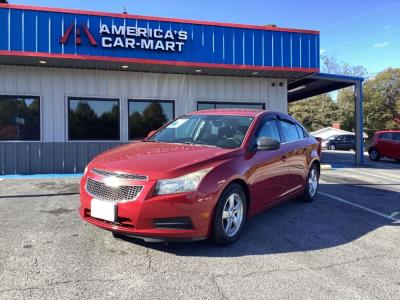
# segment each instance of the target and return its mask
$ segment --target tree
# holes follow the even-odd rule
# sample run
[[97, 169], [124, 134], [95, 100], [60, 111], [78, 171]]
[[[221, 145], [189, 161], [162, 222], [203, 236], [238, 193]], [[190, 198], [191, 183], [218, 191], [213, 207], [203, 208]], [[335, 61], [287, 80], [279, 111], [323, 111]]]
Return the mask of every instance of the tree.
[[[350, 88], [345, 88], [338, 91], [337, 96], [336, 102], [338, 107], [338, 121], [340, 121], [342, 129], [349, 131], [354, 131], [355, 127], [355, 120], [354, 116], [355, 112], [355, 104], [354, 87], [348, 87]], [[321, 55], [322, 67], [322, 71], [326, 73], [338, 74], [342, 75], [360, 77], [365, 77], [369, 75], [366, 68], [362, 66], [352, 66], [348, 63], [342, 61], [340, 62], [334, 57], [326, 55]]]
[[339, 62], [334, 56], [322, 55], [321, 54], [322, 70], [323, 72], [333, 74], [337, 74], [350, 76], [361, 77], [365, 77], [369, 74], [366, 68], [362, 66], [352, 66], [348, 63], [343, 61]]
[[[369, 137], [372, 137], [374, 132], [378, 130], [389, 129], [398, 129], [400, 126], [400, 69], [390, 68], [379, 73], [374, 77], [369, 79], [364, 82], [364, 96], [363, 100], [364, 108], [364, 128]], [[354, 118], [355, 104], [354, 87], [339, 90], [337, 97], [337, 102], [339, 109], [339, 119], [344, 130], [354, 131]], [[352, 76], [364, 77], [368, 76], [367, 70], [361, 66], [351, 67], [348, 63], [342, 62], [339, 63], [336, 59], [325, 55], [321, 57], [323, 64], [323, 72], [340, 74]]]
[[160, 103], [153, 102], [144, 109], [142, 113], [136, 111], [129, 116], [129, 138], [134, 139], [146, 137], [150, 131], [158, 129], [165, 124], [168, 120], [167, 116], [166, 116]]
[[167, 122], [168, 120], [166, 116], [160, 103], [154, 102], [153, 102], [145, 108], [143, 112], [143, 119], [145, 124], [147, 128], [147, 132], [146, 134], [152, 130], [158, 129], [159, 128]]
[[[300, 101], [289, 105], [289, 113], [302, 122], [308, 130], [313, 131], [323, 127], [332, 126], [333, 121], [340, 121], [343, 128], [350, 131], [354, 131], [354, 88], [348, 88], [338, 91], [337, 100], [335, 102], [329, 94], [321, 95]], [[353, 76], [363, 77], [368, 74], [366, 69], [362, 66], [356, 66], [354, 67], [345, 62], [340, 62], [334, 57], [326, 55], [321, 55], [322, 67], [322, 71], [326, 73], [339, 74]]]
[[[400, 68], [389, 68], [364, 82], [364, 96], [363, 100], [364, 108], [364, 130], [371, 139], [374, 132], [379, 130], [390, 129], [400, 129]], [[355, 123], [354, 119], [355, 105], [354, 87], [341, 89], [338, 93], [336, 101], [333, 101], [329, 95], [322, 95], [294, 103], [289, 105], [289, 113], [302, 122], [308, 130], [312, 131], [319, 128], [332, 125], [332, 121], [340, 121], [343, 130], [354, 131]], [[325, 55], [321, 56], [322, 64], [322, 71], [328, 73], [341, 74], [351, 76], [364, 77], [368, 76], [367, 70], [362, 66], [357, 66], [353, 67], [344, 62], [338, 62], [336, 58]]]
[[372, 135], [376, 130], [393, 129], [400, 129], [400, 68], [388, 68], [369, 80], [366, 81], [364, 87], [364, 119], [365, 129], [368, 135]]
[[299, 101], [289, 104], [289, 114], [298, 120], [305, 126], [308, 131], [314, 131], [323, 127], [331, 126], [333, 122], [338, 120], [339, 117], [337, 104], [334, 102], [329, 94], [323, 94], [307, 99]]

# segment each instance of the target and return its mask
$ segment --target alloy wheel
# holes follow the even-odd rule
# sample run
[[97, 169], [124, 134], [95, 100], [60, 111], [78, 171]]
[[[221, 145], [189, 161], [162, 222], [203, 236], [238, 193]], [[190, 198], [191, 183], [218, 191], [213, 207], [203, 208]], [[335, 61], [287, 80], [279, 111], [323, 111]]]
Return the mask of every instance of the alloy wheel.
[[308, 185], [309, 193], [310, 197], [314, 197], [316, 193], [318, 186], [318, 176], [317, 172], [315, 168], [312, 168], [310, 172], [310, 173], [308, 181]]
[[370, 153], [370, 156], [371, 160], [376, 160], [378, 156], [378, 152], [376, 150], [372, 150]]
[[223, 229], [225, 233], [228, 237], [233, 237], [239, 230], [242, 224], [243, 220], [243, 215], [244, 211], [243, 204], [243, 200], [241, 196], [237, 193], [232, 193], [227, 199], [224, 205], [222, 216], [222, 223]]

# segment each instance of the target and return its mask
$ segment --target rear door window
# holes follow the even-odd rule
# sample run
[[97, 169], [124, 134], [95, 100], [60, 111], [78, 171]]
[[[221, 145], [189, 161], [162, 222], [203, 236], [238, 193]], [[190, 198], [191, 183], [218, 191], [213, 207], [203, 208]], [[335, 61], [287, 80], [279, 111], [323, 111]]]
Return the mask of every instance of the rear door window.
[[381, 139], [389, 140], [392, 139], [392, 133], [382, 133], [380, 136]]
[[290, 142], [295, 141], [300, 139], [300, 137], [298, 131], [296, 127], [296, 124], [287, 120], [281, 120], [279, 121], [282, 129], [283, 137], [285, 142]]

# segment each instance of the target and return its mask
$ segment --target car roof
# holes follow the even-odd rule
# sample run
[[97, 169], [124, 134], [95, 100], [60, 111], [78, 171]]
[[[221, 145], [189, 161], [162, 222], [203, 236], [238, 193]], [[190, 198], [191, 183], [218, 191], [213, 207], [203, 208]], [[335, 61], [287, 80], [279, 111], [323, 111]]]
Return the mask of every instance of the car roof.
[[379, 131], [375, 132], [378, 134], [383, 133], [400, 133], [400, 130], [381, 130], [383, 131]]
[[196, 111], [191, 112], [186, 115], [219, 115], [236, 116], [240, 116], [255, 117], [260, 114], [261, 114], [267, 111], [263, 110], [259, 109], [249, 109], [232, 108], [228, 108], [224, 109], [212, 109]]

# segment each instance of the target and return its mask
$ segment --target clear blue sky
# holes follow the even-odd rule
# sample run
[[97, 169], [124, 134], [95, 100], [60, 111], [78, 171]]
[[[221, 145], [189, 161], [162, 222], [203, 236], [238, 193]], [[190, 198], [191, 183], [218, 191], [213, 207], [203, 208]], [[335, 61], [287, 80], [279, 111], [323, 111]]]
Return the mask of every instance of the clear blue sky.
[[370, 73], [378, 72], [388, 67], [400, 67], [400, 1], [392, 0], [345, 0], [324, 1], [254, 0], [148, 0], [137, 1], [119, 0], [99, 1], [77, 0], [9, 0], [9, 3], [81, 9], [111, 12], [121, 12], [125, 6], [129, 13], [145, 15], [240, 23], [260, 25], [269, 24], [276, 24], [276, 26], [321, 30], [321, 51], [353, 65], [364, 65]]

